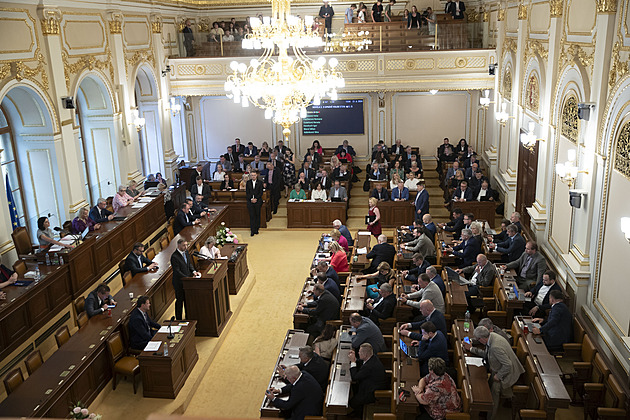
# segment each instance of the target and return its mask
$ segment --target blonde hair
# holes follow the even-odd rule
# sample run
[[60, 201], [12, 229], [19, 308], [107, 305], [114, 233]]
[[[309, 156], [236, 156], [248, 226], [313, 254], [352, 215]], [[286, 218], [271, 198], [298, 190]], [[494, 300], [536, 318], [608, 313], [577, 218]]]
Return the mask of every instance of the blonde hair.
[[331, 231], [330, 236], [335, 239], [336, 242], [339, 238], [340, 238], [341, 234], [339, 230], [335, 228]]
[[329, 249], [333, 254], [337, 252], [342, 251], [345, 253], [345, 252], [342, 247], [341, 247], [337, 241], [332, 241], [329, 246]]
[[397, 182], [401, 181], [401, 179], [398, 173], [394, 173], [392, 177], [392, 182], [394, 182], [399, 183]]
[[[471, 223], [470, 228], [471, 231], [477, 230], [477, 232], [476, 234], [482, 234], [483, 230], [482, 224], [480, 222], [476, 221], [475, 221]], [[474, 232], [472, 233], [475, 234]]]
[[370, 206], [373, 207], [375, 207], [377, 205], [378, 201], [375, 197], [370, 197], [368, 201]]

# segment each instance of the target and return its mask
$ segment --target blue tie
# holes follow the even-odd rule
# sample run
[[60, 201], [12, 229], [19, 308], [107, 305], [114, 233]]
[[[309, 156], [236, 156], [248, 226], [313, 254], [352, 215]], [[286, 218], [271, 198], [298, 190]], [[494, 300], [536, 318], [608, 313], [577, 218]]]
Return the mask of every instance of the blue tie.
[[186, 264], [187, 264], [187, 259], [185, 251], [184, 253], [183, 251], [182, 255], [184, 259]]

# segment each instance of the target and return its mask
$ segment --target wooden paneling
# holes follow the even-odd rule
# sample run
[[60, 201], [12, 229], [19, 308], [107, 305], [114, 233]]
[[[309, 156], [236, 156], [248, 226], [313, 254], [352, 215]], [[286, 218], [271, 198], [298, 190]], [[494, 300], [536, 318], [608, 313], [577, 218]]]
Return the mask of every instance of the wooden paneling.
[[347, 202], [287, 202], [287, 228], [293, 228], [316, 227], [332, 227], [332, 220], [339, 219], [344, 225], [347, 219]]

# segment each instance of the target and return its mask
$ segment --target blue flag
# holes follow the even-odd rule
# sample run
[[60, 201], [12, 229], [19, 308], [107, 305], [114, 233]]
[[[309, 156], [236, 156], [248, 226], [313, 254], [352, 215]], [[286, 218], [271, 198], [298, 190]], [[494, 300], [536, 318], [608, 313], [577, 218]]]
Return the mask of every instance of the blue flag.
[[6, 174], [6, 186], [7, 198], [12, 225], [12, 230], [15, 230], [15, 228], [20, 227], [18, 215], [11, 188], [8, 174]]

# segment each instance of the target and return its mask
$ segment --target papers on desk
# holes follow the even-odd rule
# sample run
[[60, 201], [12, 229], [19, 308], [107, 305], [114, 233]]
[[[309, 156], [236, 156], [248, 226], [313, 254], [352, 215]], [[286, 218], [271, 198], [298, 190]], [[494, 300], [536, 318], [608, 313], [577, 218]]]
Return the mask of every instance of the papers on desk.
[[359, 231], [358, 234], [360, 236], [370, 236], [371, 234], [371, 232], [367, 231]]
[[483, 367], [483, 358], [479, 357], [471, 357], [467, 356], [465, 357], [466, 365], [476, 366], [479, 367]]
[[148, 203], [144, 202], [139, 202], [141, 203], [136, 203], [132, 204], [131, 208], [132, 208], [136, 209], [145, 207]]
[[33, 278], [33, 280], [36, 276], [36, 275], [35, 271], [29, 271], [24, 274], [24, 278]]
[[144, 349], [144, 351], [154, 352], [159, 350], [162, 343], [161, 341], [149, 341]]
[[154, 199], [151, 197], [141, 197], [139, 200], [140, 203], [149, 203]]
[[[347, 407], [349, 399], [351, 383], [350, 381], [339, 381], [335, 380], [332, 384], [332, 388], [330, 394], [329, 393], [328, 405], [341, 406]], [[348, 376], [351, 374], [347, 371], [346, 375]]]
[[[182, 327], [178, 325], [176, 326], [171, 326], [171, 330], [173, 334], [178, 333], [180, 332], [181, 328]], [[162, 326], [158, 331], [158, 333], [169, 333], [169, 327], [167, 326]]]
[[356, 249], [356, 252], [358, 255], [367, 254], [367, 248], [365, 247], [361, 248]]

